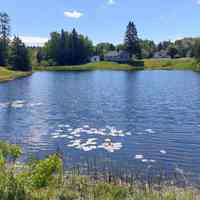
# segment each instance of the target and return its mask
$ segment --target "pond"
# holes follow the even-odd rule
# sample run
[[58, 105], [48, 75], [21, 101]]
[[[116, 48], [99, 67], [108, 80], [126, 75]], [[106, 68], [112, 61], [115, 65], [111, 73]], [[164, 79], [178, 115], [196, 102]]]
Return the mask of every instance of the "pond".
[[[136, 72], [102, 71], [95, 71], [93, 72], [38, 72], [33, 74], [33, 76], [1, 84], [0, 85], [0, 139], [7, 140], [21, 145], [26, 155], [33, 155], [40, 158], [51, 153], [61, 152], [65, 160], [65, 165], [68, 166], [91, 159], [112, 161], [115, 167], [122, 166], [133, 169], [134, 168], [143, 171], [150, 168], [161, 168], [170, 173], [174, 170], [186, 174], [191, 177], [196, 178], [200, 171], [200, 74], [190, 71], [140, 71]], [[23, 159], [28, 158], [24, 154]]]

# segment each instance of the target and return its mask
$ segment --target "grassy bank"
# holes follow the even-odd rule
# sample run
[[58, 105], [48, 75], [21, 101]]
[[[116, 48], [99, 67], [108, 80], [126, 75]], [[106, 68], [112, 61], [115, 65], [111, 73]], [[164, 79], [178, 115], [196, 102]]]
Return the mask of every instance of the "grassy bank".
[[123, 71], [136, 70], [144, 70], [142, 69], [152, 70], [195, 70], [197, 69], [197, 65], [195, 60], [191, 58], [183, 58], [179, 59], [144, 59], [144, 67], [135, 67], [128, 64], [121, 64], [110, 62], [104, 62], [90, 63], [82, 65], [74, 66], [48, 66], [50, 67], [38, 66], [34, 67], [35, 72], [36, 71], [75, 71], [104, 70], [119, 70]]
[[144, 61], [145, 69], [152, 69], [175, 70], [195, 70], [197, 66], [196, 65], [196, 61], [194, 59], [190, 58], [182, 58], [178, 59], [145, 59]]
[[20, 147], [16, 145], [11, 145], [0, 141], [0, 199], [5, 200], [194, 200], [198, 199], [199, 192], [197, 189], [190, 187], [179, 188], [175, 186], [171, 186], [164, 184], [154, 185], [149, 182], [147, 183], [138, 183], [134, 180], [130, 183], [125, 180], [129, 177], [114, 178], [108, 173], [106, 177], [98, 176], [98, 172], [93, 175], [95, 176], [81, 176], [79, 168], [75, 168], [68, 172], [64, 172], [62, 159], [57, 155], [52, 155], [43, 160], [37, 160], [31, 159], [28, 164], [24, 164], [16, 163], [16, 159], [20, 157], [22, 153]]
[[0, 82], [2, 82], [17, 79], [15, 78], [19, 78], [31, 75], [33, 73], [31, 72], [27, 72], [15, 71], [11, 70], [1, 67], [0, 68]]
[[34, 70], [37, 71], [82, 71], [99, 70], [135, 70], [139, 68], [135, 67], [134, 67], [130, 65], [126, 64], [121, 64], [110, 62], [99, 62], [95, 63], [90, 63], [82, 65], [72, 66], [51, 66], [47, 67], [39, 66], [34, 67]]

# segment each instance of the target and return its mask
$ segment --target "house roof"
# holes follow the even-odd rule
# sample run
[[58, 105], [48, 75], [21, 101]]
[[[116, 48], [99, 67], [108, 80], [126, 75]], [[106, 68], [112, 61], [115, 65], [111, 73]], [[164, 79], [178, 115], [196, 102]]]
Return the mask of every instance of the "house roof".
[[123, 55], [127, 55], [128, 56], [129, 55], [127, 51], [119, 50], [121, 51], [111, 51], [104, 55], [110, 57], [114, 57]]

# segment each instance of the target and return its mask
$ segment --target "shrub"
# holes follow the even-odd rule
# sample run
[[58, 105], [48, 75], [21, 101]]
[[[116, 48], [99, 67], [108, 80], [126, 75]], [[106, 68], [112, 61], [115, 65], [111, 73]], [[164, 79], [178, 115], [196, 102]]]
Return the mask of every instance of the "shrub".
[[59, 196], [59, 200], [75, 200], [79, 199], [80, 196], [78, 192], [76, 192], [68, 190], [64, 190]]
[[58, 182], [60, 179], [61, 174], [62, 170], [62, 162], [60, 158], [56, 155], [51, 155], [53, 156], [50, 156], [44, 160], [41, 160], [36, 163], [32, 165], [31, 176], [32, 183], [34, 187], [39, 188], [45, 187], [47, 186], [54, 181], [54, 184], [58, 183]]
[[6, 159], [12, 159], [14, 161], [21, 156], [22, 152], [21, 148], [17, 145], [9, 144], [2, 141], [0, 141], [0, 149], [1, 153], [5, 160]]
[[129, 64], [136, 67], [144, 67], [144, 61], [140, 60], [129, 60]]
[[26, 193], [24, 187], [16, 178], [12, 172], [8, 172], [2, 171], [0, 173], [0, 200], [26, 200], [27, 198]]

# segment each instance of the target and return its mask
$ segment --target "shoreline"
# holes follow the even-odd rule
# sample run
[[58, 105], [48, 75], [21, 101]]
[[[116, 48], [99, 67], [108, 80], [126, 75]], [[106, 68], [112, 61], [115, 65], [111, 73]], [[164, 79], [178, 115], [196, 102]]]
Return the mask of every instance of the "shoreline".
[[12, 70], [2, 67], [0, 67], [0, 83], [1, 83], [14, 80], [19, 78], [28, 77], [26, 76], [30, 76], [34, 73], [31, 71], [26, 72], [24, 71], [16, 71]]
[[186, 70], [199, 71], [199, 69], [197, 69], [197, 66], [195, 60], [190, 58], [182, 58], [178, 59], [144, 59], [144, 66], [139, 67], [128, 65], [130, 64], [121, 64], [110, 62], [105, 62], [103, 61], [95, 63], [90, 63], [81, 65], [69, 66], [46, 66], [48, 67], [42, 66], [37, 66], [33, 67], [33, 71], [87, 71], [104, 70], [123, 71], [127, 71], [148, 70]]

